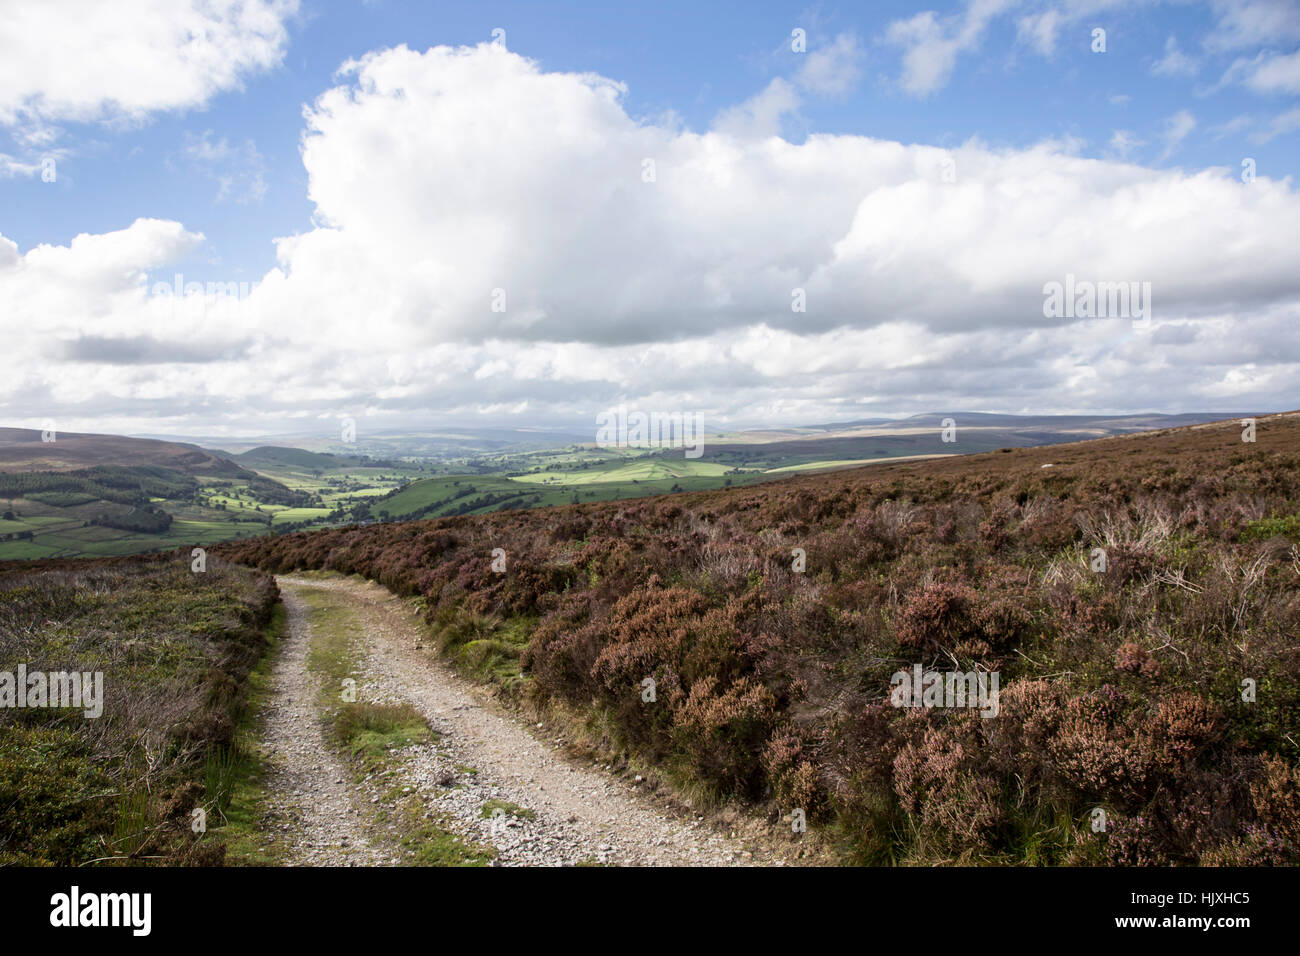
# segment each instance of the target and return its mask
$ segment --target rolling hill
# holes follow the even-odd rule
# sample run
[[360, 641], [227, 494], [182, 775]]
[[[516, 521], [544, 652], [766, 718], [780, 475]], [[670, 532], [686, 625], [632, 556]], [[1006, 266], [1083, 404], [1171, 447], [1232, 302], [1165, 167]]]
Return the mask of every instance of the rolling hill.
[[286, 466], [302, 469], [328, 470], [339, 467], [340, 461], [335, 455], [313, 452], [298, 448], [266, 445], [257, 447], [233, 456], [232, 459], [253, 468]]
[[274, 516], [262, 508], [286, 509], [310, 504], [309, 495], [193, 444], [99, 434], [55, 433], [53, 441], [44, 441], [39, 430], [0, 428], [0, 560], [124, 555], [227, 540], [265, 532]]
[[156, 466], [192, 476], [232, 478], [247, 478], [252, 474], [229, 459], [189, 443], [112, 435], [54, 432], [53, 441], [43, 441], [40, 430], [0, 427], [0, 472], [67, 471], [103, 466], [131, 467]]

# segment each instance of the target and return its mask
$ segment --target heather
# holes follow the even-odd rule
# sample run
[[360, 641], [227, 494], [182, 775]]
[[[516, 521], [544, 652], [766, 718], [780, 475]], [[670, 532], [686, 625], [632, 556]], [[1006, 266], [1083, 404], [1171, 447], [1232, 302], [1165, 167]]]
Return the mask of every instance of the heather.
[[278, 594], [270, 577], [211, 558], [204, 573], [194, 573], [185, 554], [119, 559], [19, 563], [0, 566], [0, 670], [103, 672], [104, 707], [97, 719], [66, 708], [0, 708], [0, 863], [22, 865], [189, 864], [221, 862], [222, 845], [192, 832], [193, 810], [203, 808], [209, 828], [221, 825], [236, 760], [236, 727], [246, 704], [248, 677], [264, 650]]
[[[816, 475], [758, 486], [617, 502], [339, 529], [230, 543], [220, 553], [271, 572], [319, 568], [363, 575], [420, 600], [441, 650], [524, 705], [564, 704], [602, 728], [608, 748], [651, 762], [692, 790], [765, 808], [775, 818], [797, 808], [839, 843], [847, 860], [864, 863], [1275, 864], [1300, 862], [1300, 796], [1297, 791], [1300, 683], [1300, 415], [1262, 417], [1252, 444], [1233, 423]], [[999, 673], [1002, 693], [996, 718], [972, 710], [895, 708], [889, 704], [890, 675], [918, 664], [929, 670]], [[494, 571], [494, 548], [505, 550], [505, 571]]]

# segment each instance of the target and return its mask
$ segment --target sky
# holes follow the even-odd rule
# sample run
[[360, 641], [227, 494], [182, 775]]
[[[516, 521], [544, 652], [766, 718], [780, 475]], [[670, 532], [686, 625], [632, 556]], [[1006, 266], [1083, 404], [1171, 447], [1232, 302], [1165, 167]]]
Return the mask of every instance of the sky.
[[[0, 0], [0, 425], [138, 434], [247, 436], [336, 431], [342, 418], [363, 428], [588, 426], [608, 407], [699, 414], [713, 428], [839, 421], [955, 409], [1033, 414], [1295, 409], [1300, 378], [1300, 195], [1300, 1], [978, 0], [950, 3], [400, 3], [393, 0]], [[1102, 294], [1052, 309], [1052, 285]]]

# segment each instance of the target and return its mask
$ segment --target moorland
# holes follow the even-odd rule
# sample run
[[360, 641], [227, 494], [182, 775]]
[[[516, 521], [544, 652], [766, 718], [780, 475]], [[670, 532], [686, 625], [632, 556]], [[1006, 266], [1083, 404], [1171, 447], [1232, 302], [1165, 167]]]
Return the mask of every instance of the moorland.
[[[1260, 417], [1254, 434], [1232, 421], [1051, 446], [876, 465], [765, 484], [626, 501], [351, 527], [231, 542], [216, 549], [228, 560], [276, 573], [312, 568], [362, 575], [418, 602], [443, 654], [523, 708], [565, 711], [617, 758], [651, 766], [698, 798], [745, 803], [779, 818], [796, 810], [837, 838], [845, 859], [862, 863], [1263, 864], [1300, 862], [1300, 710], [1300, 413]], [[999, 674], [1001, 707], [993, 720], [968, 709], [892, 707], [891, 675], [916, 667]]]

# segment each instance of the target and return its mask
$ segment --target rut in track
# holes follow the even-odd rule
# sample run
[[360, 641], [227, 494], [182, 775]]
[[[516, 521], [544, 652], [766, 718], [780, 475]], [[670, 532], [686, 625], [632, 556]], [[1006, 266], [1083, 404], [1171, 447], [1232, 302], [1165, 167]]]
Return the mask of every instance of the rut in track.
[[283, 589], [283, 600], [288, 612], [288, 626], [271, 677], [271, 690], [264, 712], [263, 742], [268, 766], [268, 788], [272, 793], [267, 813], [289, 863], [308, 865], [376, 865], [387, 861], [372, 845], [346, 782], [348, 775], [339, 758], [326, 746], [317, 704], [318, 680], [306, 668], [311, 636], [302, 602], [291, 588]]
[[[797, 851], [770, 839], [748, 839], [722, 832], [687, 813], [664, 806], [632, 783], [567, 758], [541, 730], [502, 709], [484, 690], [452, 673], [423, 643], [423, 627], [407, 604], [377, 584], [339, 576], [277, 577], [289, 615], [289, 636], [274, 671], [275, 699], [268, 714], [267, 743], [275, 748], [272, 782], [281, 816], [290, 816], [295, 827], [287, 840], [289, 863], [380, 864], [400, 861], [367, 824], [384, 788], [347, 784], [351, 778], [324, 742], [314, 675], [306, 669], [310, 627], [304, 595], [310, 592], [353, 616], [359, 653], [358, 699], [384, 703], [410, 703], [440, 736], [435, 743], [414, 746], [405, 755], [400, 783], [415, 791], [449, 831], [496, 850], [495, 865], [569, 865], [588, 862], [621, 865], [781, 865], [793, 861]], [[504, 819], [484, 817], [488, 801], [502, 801], [523, 810]]]

